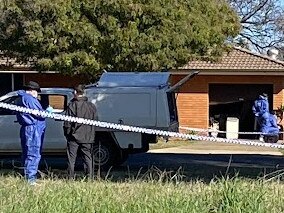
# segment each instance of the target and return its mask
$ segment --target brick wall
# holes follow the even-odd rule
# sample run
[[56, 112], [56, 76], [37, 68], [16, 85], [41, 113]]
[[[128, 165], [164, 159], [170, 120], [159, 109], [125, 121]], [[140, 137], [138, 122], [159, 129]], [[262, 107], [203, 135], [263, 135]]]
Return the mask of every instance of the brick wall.
[[[185, 126], [203, 128], [208, 128], [209, 110], [209, 83], [240, 84], [273, 84], [273, 106], [276, 110], [280, 105], [284, 103], [284, 77], [274, 76], [208, 76], [198, 75], [186, 83], [181, 89], [177, 99], [177, 103], [180, 125]], [[185, 76], [179, 75], [174, 75], [171, 80], [173, 84], [177, 82]]]
[[[183, 85], [177, 97], [177, 103], [179, 120], [181, 126], [186, 126], [203, 128], [207, 126], [207, 119], [209, 116], [208, 106], [209, 102], [208, 97], [208, 84], [205, 78], [203, 78], [200, 76], [196, 76], [187, 83]], [[173, 76], [172, 79], [173, 83], [177, 82], [185, 76]]]

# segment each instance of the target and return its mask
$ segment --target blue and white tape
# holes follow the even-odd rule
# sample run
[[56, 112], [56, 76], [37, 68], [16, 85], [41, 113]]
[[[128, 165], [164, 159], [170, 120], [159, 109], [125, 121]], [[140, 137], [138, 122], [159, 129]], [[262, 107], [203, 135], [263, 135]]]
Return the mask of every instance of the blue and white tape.
[[[224, 131], [208, 128], [209, 129], [196, 128], [186, 127], [180, 126], [179, 129], [187, 130], [189, 131], [202, 132], [206, 132], [210, 133], [208, 132], [221, 133], [230, 133], [246, 135], [261, 135], [259, 134], [264, 135], [270, 135], [269, 133], [255, 132], [241, 132], [243, 131], [236, 132]], [[278, 133], [284, 133], [284, 132], [279, 131], [281, 132]]]
[[189, 134], [174, 132], [145, 128], [119, 124], [87, 119], [77, 117], [67, 116], [62, 114], [52, 113], [45, 111], [36, 110], [10, 104], [0, 102], [0, 108], [8, 109], [14, 111], [27, 113], [39, 116], [46, 118], [50, 118], [59, 120], [79, 123], [84, 124], [91, 125], [103, 128], [108, 128], [117, 130], [135, 132], [139, 133], [154, 134], [160, 136], [165, 136], [178, 138], [182, 138], [192, 140], [197, 140], [215, 142], [227, 143], [234, 144], [238, 144], [254, 146], [266, 147], [277, 148], [284, 148], [284, 145], [280, 144], [275, 144], [259, 142], [246, 140], [237, 139], [233, 139], [217, 138], [205, 136], [201, 136]]

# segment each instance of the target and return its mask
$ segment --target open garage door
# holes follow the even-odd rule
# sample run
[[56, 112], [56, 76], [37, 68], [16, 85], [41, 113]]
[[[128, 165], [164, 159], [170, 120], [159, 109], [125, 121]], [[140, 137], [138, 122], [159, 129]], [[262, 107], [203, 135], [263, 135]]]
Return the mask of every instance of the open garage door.
[[[219, 129], [225, 131], [226, 129], [226, 123], [227, 117], [237, 117], [239, 120], [239, 131], [254, 131], [254, 116], [252, 112], [252, 107], [254, 100], [256, 100], [258, 96], [264, 92], [268, 94], [269, 98], [269, 103], [270, 109], [273, 109], [273, 84], [213, 84], [209, 84], [209, 119], [215, 118], [213, 119], [219, 123]], [[240, 135], [239, 138], [253, 138], [256, 136], [250, 135]], [[225, 134], [220, 134], [221, 137], [225, 137]]]

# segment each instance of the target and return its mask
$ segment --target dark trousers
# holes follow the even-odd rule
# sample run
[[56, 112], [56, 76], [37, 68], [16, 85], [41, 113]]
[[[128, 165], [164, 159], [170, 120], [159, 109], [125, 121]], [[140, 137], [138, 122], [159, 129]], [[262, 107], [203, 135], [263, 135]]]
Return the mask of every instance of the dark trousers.
[[73, 179], [75, 175], [74, 169], [78, 151], [80, 151], [82, 155], [83, 160], [85, 169], [86, 169], [86, 174], [87, 174], [89, 178], [93, 178], [93, 169], [92, 154], [92, 150], [93, 144], [91, 143], [78, 143], [75, 141], [68, 141], [67, 143], [67, 147], [68, 167], [68, 172], [69, 178]]

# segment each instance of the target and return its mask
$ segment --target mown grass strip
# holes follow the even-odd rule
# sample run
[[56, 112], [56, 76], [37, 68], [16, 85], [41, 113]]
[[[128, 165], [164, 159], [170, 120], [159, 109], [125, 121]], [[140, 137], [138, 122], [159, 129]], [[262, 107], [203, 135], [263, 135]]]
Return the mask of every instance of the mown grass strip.
[[262, 180], [254, 180], [237, 178], [212, 180], [210, 183], [204, 183], [200, 181], [188, 182], [181, 182], [141, 180], [130, 180], [122, 182], [98, 181], [69, 181], [62, 179], [50, 179], [42, 180], [38, 186], [30, 187], [23, 179], [16, 177], [0, 177], [0, 212], [35, 212], [119, 212], [194, 212], [198, 213], [207, 212], [228, 212], [232, 213], [236, 212], [284, 212], [284, 184], [280, 182], [266, 182]]

